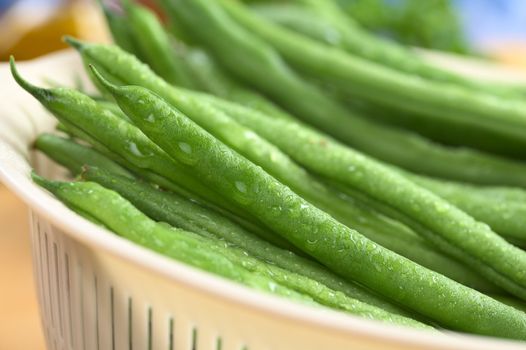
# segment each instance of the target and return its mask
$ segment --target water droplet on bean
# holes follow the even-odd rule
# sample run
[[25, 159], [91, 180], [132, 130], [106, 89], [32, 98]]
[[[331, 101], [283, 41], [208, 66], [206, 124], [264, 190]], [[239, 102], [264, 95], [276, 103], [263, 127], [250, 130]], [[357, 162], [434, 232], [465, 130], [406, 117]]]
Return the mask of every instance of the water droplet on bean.
[[139, 149], [136, 143], [131, 141], [129, 143], [129, 151], [134, 155], [140, 157], [144, 157], [144, 155]]
[[153, 123], [154, 123], [156, 118], [155, 118], [153, 114], [149, 114], [146, 118], [145, 120], [148, 122]]
[[235, 186], [238, 190], [239, 191], [243, 193], [246, 193], [247, 191], [246, 185], [245, 183], [240, 181], [236, 181], [235, 184]]
[[192, 148], [189, 144], [184, 142], [181, 142], [177, 144], [181, 150], [182, 151], [187, 154], [191, 154], [192, 152]]

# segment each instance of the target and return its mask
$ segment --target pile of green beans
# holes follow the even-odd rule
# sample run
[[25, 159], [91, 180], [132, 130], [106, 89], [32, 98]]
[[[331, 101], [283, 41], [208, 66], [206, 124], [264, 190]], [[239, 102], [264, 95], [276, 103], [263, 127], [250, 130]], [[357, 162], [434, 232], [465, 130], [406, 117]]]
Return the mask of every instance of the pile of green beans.
[[252, 5], [251, 9], [261, 17], [328, 45], [343, 49], [352, 54], [403, 72], [435, 81], [455, 84], [480, 91], [504, 96], [521, 97], [526, 95], [526, 89], [522, 86], [502, 86], [497, 83], [491, 83], [483, 82], [462, 76], [438, 67], [427, 62], [414, 51], [397, 43], [376, 36], [359, 27], [357, 23], [352, 22], [349, 17], [345, 15], [337, 5], [331, 1], [317, 0], [294, 0], [283, 3], [267, 3]]
[[[352, 279], [449, 327], [479, 333], [486, 333], [491, 324], [491, 332], [495, 331], [495, 324], [508, 325], [497, 330], [509, 336], [523, 338], [519, 334], [523, 328], [523, 314], [507, 307], [484, 295], [413, 263], [370, 241], [363, 236], [339, 222], [300, 197], [267, 173], [222, 143], [156, 95], [141, 87], [119, 87], [110, 83], [94, 69], [94, 73], [112, 94], [121, 108], [146, 135], [174, 158], [191, 165], [195, 173], [225, 196], [244, 206], [247, 210], [304, 251], [344, 276]], [[177, 146], [180, 141], [190, 145], [192, 152], [186, 152]], [[453, 302], [462, 296], [466, 297], [465, 303]], [[401, 285], [415, 290], [409, 292], [399, 289]], [[153, 113], [156, 117], [155, 122], [147, 119]], [[141, 99], [145, 104], [136, 104]], [[505, 313], [497, 310], [504, 307]], [[195, 161], [205, 158], [206, 162]], [[438, 311], [436, 305], [442, 306]]]
[[[384, 40], [368, 33], [354, 23], [350, 23], [348, 18], [331, 1], [315, 0], [296, 0], [291, 4], [272, 3], [254, 6], [255, 12], [264, 18], [328, 45], [338, 47], [347, 51], [352, 55], [358, 56], [404, 73], [443, 83], [447, 83], [490, 94], [522, 99], [526, 94], [526, 88], [522, 86], [505, 86], [495, 82], [489, 83], [477, 81], [439, 68], [427, 62], [412, 50], [391, 41]], [[359, 98], [355, 94], [344, 99], [352, 101], [351, 105], [365, 105], [368, 109], [358, 111], [374, 120], [417, 132], [436, 141], [455, 146], [472, 146], [493, 152], [520, 156], [520, 144], [511, 144], [507, 136], [498, 136], [492, 131], [479, 130], [474, 134], [458, 126], [458, 120], [436, 120], [423, 117], [418, 113], [403, 111], [379, 105]]]
[[[85, 219], [158, 253], [256, 289], [314, 307], [322, 306], [378, 321], [428, 330], [437, 328], [526, 341], [526, 251], [526, 189], [526, 163], [504, 157], [521, 155], [522, 122], [520, 88], [474, 81], [437, 68], [420, 59], [405, 64], [415, 53], [374, 37], [337, 12], [332, 3], [319, 0], [291, 0], [292, 4], [246, 6], [231, 0], [160, 0], [176, 30], [169, 31], [152, 11], [126, 0], [121, 14], [101, 5], [117, 46], [86, 43], [69, 37], [65, 40], [81, 54], [87, 72], [102, 97], [94, 97], [67, 87], [42, 88], [33, 85], [21, 77], [12, 58], [10, 67], [15, 81], [58, 119], [57, 131], [67, 135], [40, 134], [32, 146], [68, 170], [74, 179], [61, 183], [32, 174], [33, 180]], [[505, 152], [466, 141], [462, 148], [442, 145], [392, 123], [371, 114], [396, 111], [406, 122], [414, 117], [439, 123], [468, 127], [474, 140], [484, 133], [506, 138]], [[435, 93], [439, 87], [451, 101], [441, 101]], [[312, 20], [315, 12], [320, 20], [310, 28], [303, 22]], [[443, 116], [432, 115], [441, 108]], [[346, 102], [347, 94], [356, 100]]]
[[[381, 160], [398, 165], [409, 170], [431, 176], [484, 184], [495, 184], [503, 183], [515, 186], [524, 186], [526, 169], [524, 164], [473, 150], [451, 148], [436, 144], [413, 133], [372, 122], [350, 111], [318, 88], [298, 76], [286, 63], [273, 48], [236, 23], [212, 3], [196, 1], [180, 1], [177, 6], [168, 7], [172, 3], [167, 0], [165, 4], [173, 18], [181, 23], [187, 23], [195, 36], [199, 35], [201, 41], [215, 56], [220, 63], [234, 75], [268, 95], [299, 118], [345, 143]], [[104, 59], [100, 53], [95, 58], [97, 48], [83, 46], [82, 50], [85, 61], [100, 61]], [[207, 23], [206, 27], [199, 25], [205, 18]], [[118, 67], [112, 70], [114, 76]], [[470, 167], [464, 165], [469, 161]]]

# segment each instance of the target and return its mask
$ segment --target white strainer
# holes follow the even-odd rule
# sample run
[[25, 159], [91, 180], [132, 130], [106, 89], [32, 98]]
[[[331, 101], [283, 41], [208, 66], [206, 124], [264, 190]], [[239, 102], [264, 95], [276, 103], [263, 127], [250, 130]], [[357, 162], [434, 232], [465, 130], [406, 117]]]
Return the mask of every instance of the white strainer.
[[[43, 176], [54, 177], [62, 175], [62, 170], [44, 158], [29, 152], [28, 147], [39, 132], [53, 129], [54, 121], [38, 102], [14, 83], [6, 65], [1, 65], [0, 73], [0, 179], [29, 206], [34, 270], [43, 325], [49, 349], [101, 350], [112, 349], [240, 350], [279, 349], [289, 350], [328, 349], [524, 349], [524, 344], [456, 334], [432, 334], [385, 325], [325, 309], [312, 308], [260, 293], [161, 256], [125, 240], [77, 216], [50, 195], [32, 183], [28, 175], [32, 166]], [[78, 56], [72, 52], [64, 52], [18, 65], [22, 75], [38, 85], [51, 81], [72, 86], [77, 77], [88, 85]]]

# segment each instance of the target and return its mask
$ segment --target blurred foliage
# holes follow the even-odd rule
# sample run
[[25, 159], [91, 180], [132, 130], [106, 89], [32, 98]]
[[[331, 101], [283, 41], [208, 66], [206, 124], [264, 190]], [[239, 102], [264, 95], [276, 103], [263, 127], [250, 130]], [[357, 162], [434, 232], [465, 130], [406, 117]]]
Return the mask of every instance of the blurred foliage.
[[366, 28], [381, 35], [409, 45], [431, 48], [460, 53], [468, 53], [469, 49], [461, 25], [460, 18], [456, 12], [451, 0], [334, 0], [351, 17]]

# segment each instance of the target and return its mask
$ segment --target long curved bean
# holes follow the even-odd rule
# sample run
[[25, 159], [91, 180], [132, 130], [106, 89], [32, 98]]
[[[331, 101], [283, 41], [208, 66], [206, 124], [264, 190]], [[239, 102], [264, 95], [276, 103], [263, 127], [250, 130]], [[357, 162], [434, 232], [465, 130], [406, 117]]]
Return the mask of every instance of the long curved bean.
[[115, 191], [128, 200], [136, 207], [154, 220], [168, 223], [176, 227], [208, 237], [223, 239], [245, 250], [256, 257], [296, 273], [304, 275], [321, 283], [332, 289], [342, 292], [351, 297], [394, 313], [407, 315], [407, 312], [357, 285], [346, 281], [328, 270], [317, 263], [299, 256], [289, 251], [277, 247], [259, 238], [237, 224], [213, 211], [205, 208], [172, 193], [158, 190], [147, 184], [132, 180], [91, 167], [86, 167], [82, 174], [82, 178], [88, 181], [96, 182], [107, 188]]
[[[339, 49], [330, 47], [266, 21], [253, 14], [235, 1], [220, 1], [223, 8], [244, 27], [268, 41], [292, 64], [321, 80], [334, 85], [364, 99], [411, 112], [416, 112], [423, 117], [457, 123], [459, 128], [467, 129], [473, 134], [480, 130], [503, 137], [521, 146], [514, 156], [525, 156], [524, 151], [526, 144], [526, 104], [520, 99], [506, 99], [489, 94], [469, 90], [458, 86], [430, 81], [408, 75], [350, 55]], [[200, 1], [191, 0], [192, 4]]]
[[340, 194], [311, 176], [277, 148], [247, 128], [234, 121], [222, 112], [214, 108], [199, 96], [195, 97], [180, 90], [177, 95], [172, 95], [171, 102], [187, 116], [217, 138], [257, 165], [261, 166], [264, 170], [308, 201], [331, 215], [349, 227], [357, 230], [368, 237], [374, 237], [379, 240], [378, 236], [383, 236], [382, 242], [385, 247], [392, 249], [404, 256], [409, 257], [429, 268], [472, 287], [482, 290], [495, 290], [495, 287], [457, 262], [433, 252], [429, 253], [425, 251], [430, 249], [399, 224], [386, 219], [350, 200], [345, 200]]
[[[355, 231], [342, 224], [304, 200], [264, 171], [220, 142], [153, 93], [141, 87], [116, 87], [96, 74], [112, 94], [123, 111], [151, 138], [172, 156], [189, 165], [204, 182], [215, 187], [222, 194], [245, 206], [247, 210], [297, 246], [336, 272], [356, 281], [451, 328], [476, 333], [521, 339], [526, 338], [526, 315], [493, 299], [455, 282], [439, 274], [418, 265], [374, 243]], [[189, 144], [191, 152], [186, 152], [179, 147], [180, 141]], [[152, 113], [155, 117], [154, 123], [147, 120]], [[137, 100], [144, 100], [144, 104], [136, 104]]]
[[278, 149], [264, 140], [250, 130], [233, 121], [219, 111], [211, 109], [205, 102], [206, 98], [198, 94], [194, 96], [181, 91], [177, 104], [180, 110], [186, 113], [193, 120], [234, 149], [265, 170], [309, 201], [349, 227], [357, 230], [374, 241], [430, 269], [438, 272], [463, 284], [483, 292], [499, 292], [500, 290], [479, 275], [460, 263], [440, 253], [404, 226], [377, 213], [371, 208], [365, 206], [354, 198], [346, 197], [310, 176]]
[[[525, 280], [526, 275], [522, 274], [526, 265], [526, 253], [509, 244], [491, 230], [488, 226], [477, 221], [436, 195], [418, 186], [395, 171], [349, 148], [314, 130], [294, 123], [266, 118], [262, 118], [254, 114], [236, 115], [236, 119], [273, 143], [301, 164], [311, 170], [346, 185], [400, 214], [396, 219], [405, 219], [404, 223], [409, 224], [419, 233], [423, 235], [438, 248], [464, 262], [501, 287], [522, 298], [526, 298]], [[295, 135], [294, 139], [285, 135]]]

